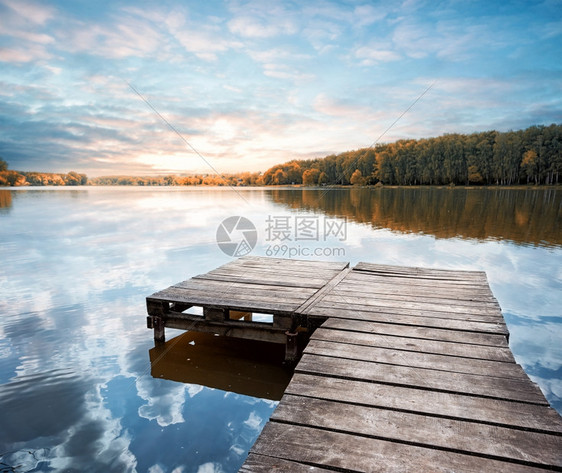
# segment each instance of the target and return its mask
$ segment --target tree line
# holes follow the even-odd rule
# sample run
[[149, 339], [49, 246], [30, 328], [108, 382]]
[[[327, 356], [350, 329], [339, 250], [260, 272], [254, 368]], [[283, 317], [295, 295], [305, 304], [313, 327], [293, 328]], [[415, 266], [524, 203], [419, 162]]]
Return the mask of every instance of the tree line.
[[263, 185], [297, 184], [312, 185], [371, 185], [380, 183], [387, 185], [477, 185], [558, 184], [562, 176], [562, 125], [553, 124], [549, 126], [533, 126], [524, 130], [504, 132], [491, 131], [469, 134], [447, 134], [436, 138], [403, 140], [316, 159], [300, 161], [295, 160], [272, 167], [262, 175]]
[[310, 160], [293, 160], [273, 166], [264, 173], [248, 172], [221, 175], [205, 174], [186, 176], [169, 175], [153, 177], [121, 176], [107, 176], [88, 179], [86, 175], [73, 172], [65, 174], [14, 171], [8, 170], [6, 162], [0, 158], [0, 186], [45, 185], [126, 185], [149, 186], [232, 186], [303, 185], [308, 186], [341, 185], [476, 185], [558, 184], [562, 177], [562, 125], [553, 124], [549, 126], [533, 126], [524, 130], [504, 132], [490, 131], [468, 134], [448, 134], [437, 137], [417, 140], [409, 139]]
[[211, 174], [204, 174], [185, 176], [170, 175], [154, 177], [122, 176], [107, 176], [92, 178], [87, 181], [91, 185], [111, 185], [156, 186], [253, 186], [262, 185], [260, 172], [255, 173], [243, 172], [244, 173], [219, 175]]
[[85, 185], [89, 182], [86, 175], [72, 171], [68, 173], [56, 173], [34, 172], [19, 171], [9, 170], [7, 162], [0, 157], [0, 186], [45, 186], [49, 185], [58, 186], [70, 186]]

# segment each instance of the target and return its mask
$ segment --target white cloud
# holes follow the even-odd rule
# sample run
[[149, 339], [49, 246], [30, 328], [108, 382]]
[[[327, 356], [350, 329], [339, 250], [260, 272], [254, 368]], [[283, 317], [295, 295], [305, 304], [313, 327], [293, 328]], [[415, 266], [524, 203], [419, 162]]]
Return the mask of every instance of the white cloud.
[[361, 5], [355, 7], [353, 12], [354, 20], [354, 25], [361, 27], [361, 26], [365, 26], [370, 25], [385, 18], [387, 16], [387, 12], [379, 5], [376, 7], [369, 4]]
[[355, 55], [357, 58], [362, 60], [360, 64], [370, 66], [382, 62], [388, 62], [400, 60], [401, 56], [397, 53], [388, 49], [367, 46], [363, 46], [355, 49]]
[[111, 25], [104, 25], [98, 24], [90, 25], [80, 21], [75, 23], [67, 29], [59, 31], [59, 47], [72, 52], [83, 52], [112, 59], [118, 59], [133, 56], [143, 57], [154, 55], [162, 51], [166, 43], [161, 33], [154, 27], [143, 20], [132, 18], [122, 18]]
[[25, 63], [34, 61], [38, 59], [47, 59], [52, 56], [42, 47], [26, 47], [24, 48], [4, 48], [0, 49], [0, 61], [4, 62], [13, 63]]
[[223, 470], [221, 465], [217, 463], [209, 462], [199, 466], [197, 473], [224, 473], [224, 470]]
[[151, 420], [155, 420], [162, 427], [185, 422], [182, 412], [185, 401], [188, 385], [181, 384], [163, 385], [157, 381], [146, 376], [142, 376], [136, 380], [137, 391], [140, 397], [146, 401], [146, 404], [140, 406], [138, 410], [139, 416]]
[[251, 1], [240, 4], [231, 3], [230, 8], [233, 13], [233, 17], [228, 23], [228, 27], [231, 32], [244, 38], [269, 38], [282, 35], [291, 35], [296, 34], [299, 30], [297, 18], [300, 12], [293, 10], [289, 10], [283, 2], [268, 1], [270, 2]]
[[252, 411], [249, 416], [244, 422], [244, 424], [248, 426], [250, 429], [258, 431], [263, 423], [263, 419], [254, 411]]
[[241, 43], [222, 38], [218, 31], [207, 30], [183, 29], [171, 30], [177, 41], [182, 45], [185, 50], [194, 54], [199, 58], [206, 61], [213, 61], [217, 59], [217, 54], [222, 52], [241, 47]]
[[50, 34], [43, 32], [44, 24], [53, 17], [55, 13], [54, 9], [29, 2], [21, 1], [5, 0], [1, 2], [5, 7], [0, 13], [0, 35], [7, 39], [0, 51], [0, 61], [11, 63], [23, 63], [30, 62], [40, 59], [50, 59], [53, 55], [46, 50], [46, 45], [52, 44], [55, 40]]
[[[37, 3], [24, 0], [2, 0], [1, 3], [8, 7], [19, 16], [18, 22], [22, 22], [31, 23], [37, 25], [42, 25], [54, 17], [56, 13], [55, 9], [49, 6], [43, 5]], [[12, 17], [10, 21], [15, 21]]]
[[294, 34], [296, 31], [296, 27], [292, 22], [288, 21], [277, 23], [270, 23], [268, 24], [254, 17], [244, 16], [234, 18], [228, 24], [229, 28], [232, 33], [248, 38], [266, 38], [276, 36], [283, 34]]

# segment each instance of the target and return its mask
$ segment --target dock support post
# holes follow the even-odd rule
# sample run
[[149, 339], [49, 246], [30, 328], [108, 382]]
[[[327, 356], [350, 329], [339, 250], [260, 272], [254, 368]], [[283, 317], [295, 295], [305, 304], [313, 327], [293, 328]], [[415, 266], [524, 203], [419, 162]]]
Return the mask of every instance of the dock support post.
[[154, 329], [154, 340], [157, 342], [165, 342], [165, 323], [162, 317], [154, 316], [147, 316], [147, 327]]
[[154, 327], [154, 340], [158, 342], [165, 342], [165, 325], [164, 320], [160, 317], [154, 317], [153, 325]]
[[286, 336], [286, 340], [285, 359], [286, 362], [293, 362], [297, 361], [298, 357], [298, 334], [299, 333], [295, 332], [285, 331]]
[[154, 340], [158, 342], [165, 342], [165, 320], [166, 315], [170, 310], [170, 303], [168, 302], [147, 298], [147, 310], [149, 315], [147, 319], [147, 326], [154, 329]]

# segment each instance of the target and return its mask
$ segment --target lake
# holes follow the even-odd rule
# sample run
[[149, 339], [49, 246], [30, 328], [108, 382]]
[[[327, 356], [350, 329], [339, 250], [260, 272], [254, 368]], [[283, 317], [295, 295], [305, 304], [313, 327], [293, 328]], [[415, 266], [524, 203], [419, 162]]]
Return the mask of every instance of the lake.
[[233, 259], [217, 245], [217, 229], [225, 218], [243, 215], [257, 228], [257, 240], [251, 254], [303, 259], [332, 260], [486, 271], [493, 292], [500, 304], [511, 334], [510, 345], [518, 362], [539, 385], [552, 406], [562, 413], [562, 190], [546, 189], [385, 188], [367, 189], [69, 187], [0, 189], [0, 409], [3, 427], [0, 431], [0, 471], [63, 471], [212, 473], [237, 471], [275, 407], [292, 373], [282, 365], [283, 351], [277, 346], [167, 330], [167, 345], [156, 347], [146, 324], [145, 297], [172, 284], [210, 270]]

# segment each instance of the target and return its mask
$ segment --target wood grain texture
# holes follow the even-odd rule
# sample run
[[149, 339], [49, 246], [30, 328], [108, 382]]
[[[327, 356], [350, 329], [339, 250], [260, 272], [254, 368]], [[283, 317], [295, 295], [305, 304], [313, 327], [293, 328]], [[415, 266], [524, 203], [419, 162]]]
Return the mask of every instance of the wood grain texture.
[[522, 429], [562, 435], [562, 419], [554, 409], [532, 404], [495, 399], [490, 399], [451, 393], [446, 393], [400, 386], [395, 386], [301, 373], [295, 373], [285, 393], [357, 404], [359, 408], [364, 405], [415, 413], [424, 413], [430, 415]]
[[435, 323], [434, 319], [423, 319], [417, 324], [400, 317], [396, 317], [389, 320], [375, 322], [371, 321], [353, 320], [332, 317], [321, 326], [325, 330], [332, 329], [368, 333], [434, 340], [480, 345], [508, 347], [503, 324], [497, 327], [486, 324], [467, 322], [464, 328], [458, 323]]
[[358, 409], [352, 404], [300, 397], [286, 394], [271, 418], [273, 420], [298, 425], [314, 427], [421, 446], [489, 457], [497, 459], [529, 464], [540, 467], [555, 466], [562, 468], [562, 437], [557, 435], [523, 431], [516, 429], [441, 418], [420, 414], [407, 413], [368, 407]]
[[352, 344], [363, 345], [400, 350], [477, 359], [486, 360], [508, 362], [515, 362], [512, 352], [508, 347], [497, 347], [450, 342], [424, 339], [402, 337], [396, 336], [338, 330], [330, 330], [321, 328], [315, 331], [312, 338], [316, 340], [335, 341], [343, 342]]
[[324, 473], [333, 472], [333, 470], [328, 470], [318, 467], [272, 457], [250, 453], [245, 462], [239, 471], [241, 473]]
[[315, 428], [275, 422], [269, 422], [250, 451], [254, 454], [266, 455], [312, 465], [324, 465], [332, 468], [355, 472], [374, 472], [415, 473], [424, 472], [447, 473], [455, 472], [494, 473], [512, 473], [546, 471], [544, 469], [469, 455], [410, 445], [379, 439], [369, 438]]
[[374, 347], [366, 345], [357, 345], [346, 343], [340, 343], [335, 336], [333, 341], [327, 341], [316, 339], [310, 340], [304, 351], [304, 353], [384, 363], [454, 372], [496, 377], [523, 379], [526, 375], [521, 366], [515, 363], [508, 363], [485, 360], [433, 354]]
[[419, 368], [329, 357], [314, 355], [305, 353], [301, 359], [295, 371], [301, 373], [317, 374], [354, 380], [362, 380], [400, 386], [413, 387], [438, 391], [500, 399], [526, 402], [549, 406], [538, 386], [531, 382], [524, 379], [494, 378], [469, 374], [463, 374]]
[[[484, 272], [405, 267], [360, 263], [350, 270], [347, 263], [316, 262], [247, 256], [230, 262], [207, 273], [176, 284], [147, 298], [149, 321], [159, 320], [163, 326], [286, 343], [286, 331], [301, 325], [314, 332], [277, 409], [259, 437], [242, 468], [242, 472], [288, 471], [297, 473], [314, 471], [375, 472], [505, 472], [562, 471], [562, 420], [516, 362], [508, 345], [509, 332]], [[251, 322], [251, 312], [273, 313], [273, 323]], [[180, 312], [191, 306], [202, 306], [205, 317]]]

